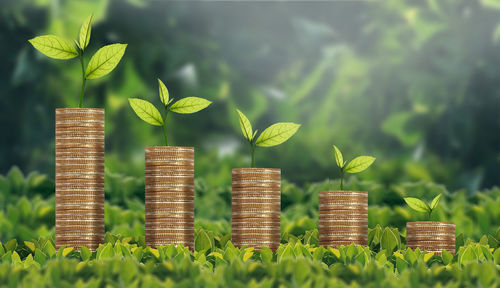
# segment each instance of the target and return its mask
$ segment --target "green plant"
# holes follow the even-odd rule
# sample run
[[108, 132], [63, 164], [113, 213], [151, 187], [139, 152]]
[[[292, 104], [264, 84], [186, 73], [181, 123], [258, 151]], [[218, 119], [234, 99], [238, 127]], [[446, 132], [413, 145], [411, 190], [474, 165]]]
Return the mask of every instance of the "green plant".
[[158, 126], [162, 126], [166, 146], [168, 146], [168, 139], [166, 129], [168, 111], [184, 114], [189, 114], [197, 112], [209, 106], [212, 102], [202, 98], [196, 97], [187, 97], [179, 100], [173, 103], [174, 98], [169, 98], [169, 93], [164, 83], [158, 78], [159, 86], [159, 95], [164, 107], [164, 115], [163, 117], [155, 106], [148, 101], [136, 98], [129, 98], [130, 105], [139, 118], [152, 125]]
[[270, 147], [278, 145], [283, 143], [295, 134], [301, 125], [296, 123], [288, 122], [282, 122], [274, 124], [270, 126], [263, 131], [257, 139], [256, 137], [258, 130], [253, 131], [252, 126], [250, 122], [246, 116], [238, 109], [235, 110], [238, 112], [240, 126], [244, 136], [248, 141], [251, 151], [251, 168], [255, 167], [255, 150], [257, 146], [262, 147]]
[[345, 173], [357, 173], [361, 172], [365, 170], [374, 162], [376, 158], [369, 156], [359, 156], [355, 158], [348, 163], [344, 161], [343, 156], [340, 150], [334, 145], [333, 146], [334, 154], [337, 166], [340, 170], [340, 190], [343, 190], [343, 181]]
[[79, 108], [82, 108], [83, 96], [87, 79], [96, 79], [104, 76], [111, 72], [117, 65], [120, 61], [126, 50], [127, 44], [115, 44], [107, 45], [99, 49], [91, 58], [85, 70], [84, 65], [84, 52], [90, 41], [91, 29], [91, 23], [93, 15], [90, 15], [81, 26], [79, 37], [79, 41], [74, 40], [74, 45], [67, 40], [61, 37], [53, 35], [49, 35], [39, 36], [32, 39], [28, 40], [36, 49], [45, 55], [52, 58], [66, 60], [78, 57], [81, 65], [82, 79], [79, 102]]
[[437, 206], [442, 195], [441, 193], [434, 198], [430, 204], [428, 204], [418, 198], [408, 197], [403, 198], [410, 208], [418, 212], [421, 212], [428, 213], [428, 218], [430, 221], [431, 214], [433, 211]]

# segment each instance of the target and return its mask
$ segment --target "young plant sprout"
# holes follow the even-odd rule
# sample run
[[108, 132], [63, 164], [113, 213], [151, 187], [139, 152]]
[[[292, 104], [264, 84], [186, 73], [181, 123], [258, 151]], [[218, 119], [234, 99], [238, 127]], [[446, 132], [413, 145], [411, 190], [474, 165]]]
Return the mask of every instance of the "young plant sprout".
[[166, 87], [162, 81], [158, 78], [159, 86], [159, 94], [164, 110], [164, 115], [163, 117], [155, 106], [148, 101], [136, 98], [129, 98], [130, 105], [139, 118], [152, 125], [158, 126], [162, 126], [164, 135], [165, 145], [168, 146], [168, 139], [166, 130], [167, 126], [166, 127], [167, 122], [166, 119], [169, 111], [182, 114], [189, 114], [197, 112], [209, 106], [212, 102], [202, 98], [194, 97], [187, 97], [179, 100], [173, 103], [174, 98], [169, 98], [169, 93]]
[[104, 76], [111, 72], [117, 65], [120, 61], [126, 50], [127, 44], [115, 44], [107, 45], [99, 49], [91, 58], [86, 68], [84, 64], [84, 58], [85, 50], [89, 43], [91, 32], [91, 22], [94, 15], [90, 15], [81, 26], [79, 37], [79, 41], [74, 40], [74, 45], [69, 41], [59, 36], [51, 35], [38, 36], [28, 41], [39, 51], [50, 58], [67, 60], [78, 57], [81, 65], [82, 79], [79, 102], [79, 108], [81, 108], [83, 103], [83, 97], [87, 79], [96, 79]]
[[355, 158], [348, 163], [343, 160], [343, 156], [340, 150], [334, 145], [333, 146], [334, 154], [337, 166], [340, 170], [341, 177], [340, 178], [340, 190], [343, 190], [343, 182], [345, 173], [357, 173], [361, 172], [365, 170], [374, 162], [376, 158], [369, 156], [359, 156]]
[[428, 213], [428, 218], [430, 221], [431, 215], [433, 211], [437, 206], [442, 195], [441, 193], [434, 198], [430, 204], [428, 204], [421, 200], [416, 198], [410, 197], [408, 197], [404, 198], [405, 201], [410, 208], [418, 212]]
[[274, 124], [269, 127], [262, 132], [258, 138], [256, 138], [258, 130], [253, 131], [250, 121], [248, 119], [240, 110], [236, 109], [239, 117], [240, 126], [244, 136], [247, 140], [250, 146], [251, 152], [251, 168], [255, 168], [255, 150], [257, 146], [264, 147], [270, 147], [278, 145], [283, 143], [295, 134], [301, 125], [296, 123], [288, 122], [282, 122]]

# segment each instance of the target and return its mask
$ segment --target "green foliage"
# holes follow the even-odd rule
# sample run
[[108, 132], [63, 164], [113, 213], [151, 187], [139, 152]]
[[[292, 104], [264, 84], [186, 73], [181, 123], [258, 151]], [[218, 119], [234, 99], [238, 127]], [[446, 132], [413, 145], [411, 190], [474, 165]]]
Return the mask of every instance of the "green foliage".
[[134, 98], [129, 98], [129, 104], [139, 118], [152, 125], [158, 126], [162, 126], [165, 140], [165, 145], [168, 146], [168, 139], [166, 130], [167, 126], [167, 122], [166, 119], [169, 111], [170, 111], [182, 114], [189, 114], [197, 112], [204, 109], [209, 106], [212, 102], [202, 98], [196, 97], [188, 97], [181, 99], [174, 103], [172, 103], [174, 99], [169, 99], [169, 93], [164, 83], [158, 78], [159, 88], [159, 93], [160, 99], [164, 106], [164, 118], [153, 104], [145, 100]]
[[[492, 287], [499, 284], [498, 277], [491, 277], [499, 272], [500, 250], [478, 243], [470, 243], [460, 248], [455, 256], [444, 250], [441, 257], [418, 249], [413, 250], [400, 247], [388, 253], [385, 249], [372, 248], [374, 243], [364, 247], [353, 245], [334, 247], [320, 247], [306, 243], [302, 240], [292, 240], [283, 244], [274, 252], [267, 247], [257, 250], [248, 247], [236, 248], [229, 241], [224, 245], [211, 236], [210, 230], [196, 229], [195, 238], [205, 240], [197, 242], [195, 252], [181, 245], [160, 246], [155, 248], [145, 246], [140, 238], [106, 234], [106, 241], [93, 253], [84, 246], [77, 250], [70, 247], [63, 247], [56, 252], [53, 248], [53, 240], [41, 238], [32, 242], [34, 250], [26, 250], [24, 246], [0, 245], [0, 282], [15, 286], [32, 284], [59, 287], [77, 283], [79, 287], [94, 287], [95, 283], [106, 283], [112, 285], [117, 283], [152, 286], [158, 286], [162, 283], [174, 283], [192, 286], [218, 286], [243, 287], [249, 284], [268, 287], [278, 283], [290, 285], [295, 284], [316, 283], [314, 287], [328, 287], [332, 285], [353, 285], [368, 286], [383, 283], [384, 287], [400, 287], [403, 280], [422, 285], [473, 286], [479, 282], [486, 287]], [[383, 231], [392, 231], [387, 226]], [[477, 273], [484, 269], [486, 273]]]
[[345, 161], [341, 152], [337, 146], [333, 145], [334, 155], [337, 165], [340, 170], [340, 190], [343, 190], [343, 182], [345, 173], [358, 173], [363, 171], [367, 169], [375, 160], [375, 158], [370, 156], [359, 156], [355, 158], [349, 162]]
[[258, 138], [256, 137], [258, 130], [253, 131], [251, 124], [247, 117], [238, 109], [235, 110], [238, 112], [240, 127], [244, 136], [248, 141], [250, 145], [251, 149], [251, 168], [255, 167], [255, 149], [257, 146], [262, 147], [269, 147], [276, 146], [285, 142], [297, 132], [301, 125], [296, 123], [288, 122], [282, 122], [274, 124], [267, 128], [262, 132]]
[[436, 208], [442, 195], [441, 193], [434, 198], [430, 204], [428, 204], [418, 198], [408, 197], [403, 198], [410, 208], [418, 212], [428, 213], [429, 220], [430, 219], [432, 211]]
[[79, 105], [80, 109], [82, 107], [84, 90], [87, 79], [94, 79], [102, 77], [108, 74], [118, 65], [126, 50], [127, 44], [113, 44], [102, 47], [92, 56], [87, 66], [86, 71], [84, 69], [84, 52], [90, 41], [91, 29], [91, 22], [94, 15], [90, 15], [82, 25], [79, 34], [79, 42], [75, 40], [76, 49], [68, 40], [61, 37], [53, 35], [49, 35], [39, 36], [29, 40], [33, 47], [47, 56], [56, 59], [71, 59], [78, 56], [80, 61], [82, 73], [82, 81]]

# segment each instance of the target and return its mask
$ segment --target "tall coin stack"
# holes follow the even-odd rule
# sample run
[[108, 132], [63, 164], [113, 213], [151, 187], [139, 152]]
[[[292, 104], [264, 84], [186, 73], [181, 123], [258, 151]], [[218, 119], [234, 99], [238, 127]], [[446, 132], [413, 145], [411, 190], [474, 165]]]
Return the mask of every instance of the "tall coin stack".
[[146, 245], [154, 247], [161, 246], [165, 246], [171, 244], [182, 244], [194, 250], [194, 147], [164, 147], [148, 147], [145, 151], [145, 233]]
[[329, 246], [334, 247], [342, 245], [349, 245], [352, 243], [359, 245], [367, 245], [368, 215], [368, 192], [362, 191], [321, 191], [319, 194], [319, 246]]
[[452, 254], [455, 254], [455, 224], [450, 222], [427, 222], [408, 222], [406, 226], [407, 232], [406, 244], [408, 248], [414, 249], [418, 248], [422, 251], [434, 252], [437, 255], [441, 255], [442, 250], [446, 250]]
[[236, 247], [249, 246], [259, 250], [262, 246], [266, 246], [273, 250], [278, 249], [280, 244], [280, 223], [281, 201], [281, 169], [255, 168], [241, 168], [232, 170], [232, 242]]
[[55, 134], [56, 156], [56, 246], [57, 250], [64, 245], [77, 248], [84, 246], [92, 250], [97, 249], [99, 244], [104, 242], [104, 140], [105, 133], [104, 128], [104, 109], [97, 109], [65, 108], [56, 110], [56, 130]]

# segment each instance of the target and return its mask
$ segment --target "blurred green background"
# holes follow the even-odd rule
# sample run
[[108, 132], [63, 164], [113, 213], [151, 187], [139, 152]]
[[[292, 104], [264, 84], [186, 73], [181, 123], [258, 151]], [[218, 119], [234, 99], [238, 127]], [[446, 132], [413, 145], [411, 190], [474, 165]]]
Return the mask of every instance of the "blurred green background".
[[[285, 2], [197, 2], [128, 0], [1, 0], [0, 5], [0, 101], [1, 141], [0, 174], [7, 174], [14, 165], [25, 173], [39, 171], [26, 181], [18, 169], [0, 180], [4, 218], [23, 219], [8, 212], [18, 210], [48, 207], [38, 217], [52, 229], [53, 219], [54, 132], [54, 108], [77, 107], [81, 69], [77, 60], [52, 60], [37, 51], [26, 41], [38, 35], [53, 34], [75, 39], [84, 19], [93, 12], [94, 20], [89, 55], [106, 43], [129, 43], [124, 59], [109, 77], [88, 82], [83, 106], [106, 108], [106, 196], [112, 207], [130, 209], [126, 213], [143, 209], [144, 146], [162, 145], [162, 129], [149, 126], [135, 116], [127, 102], [127, 97], [139, 97], [160, 104], [156, 77], [165, 81], [172, 97], [200, 96], [215, 102], [210, 108], [194, 115], [169, 115], [169, 139], [173, 145], [196, 147], [197, 191], [203, 202], [197, 202], [197, 215], [212, 220], [230, 220], [230, 169], [249, 166], [250, 153], [240, 131], [235, 108], [240, 108], [260, 131], [279, 120], [303, 123], [299, 133], [282, 146], [256, 150], [256, 167], [280, 167], [284, 180], [284, 208], [291, 207], [289, 220], [298, 215], [314, 220], [317, 191], [325, 180], [338, 178], [331, 145], [336, 144], [348, 159], [363, 154], [377, 157], [375, 164], [368, 170], [350, 179], [350, 187], [364, 187], [373, 192], [371, 205], [403, 206], [402, 195], [427, 196], [428, 201], [439, 192], [447, 193], [450, 202], [453, 197], [462, 199], [437, 215], [438, 219], [461, 221], [459, 211], [473, 198], [470, 215], [481, 215], [487, 207], [477, 192], [500, 185], [500, 0]], [[405, 219], [414, 219], [416, 215], [386, 207], [370, 215], [370, 228], [379, 223], [403, 227]], [[459, 227], [477, 235], [491, 231], [500, 221], [496, 211], [490, 220], [478, 216]], [[490, 209], [499, 210], [498, 189], [488, 191]], [[31, 227], [38, 227], [36, 218], [24, 232], [2, 233], [2, 239], [23, 234], [29, 239]], [[45, 205], [32, 202], [33, 195], [41, 195]], [[391, 219], [397, 212], [407, 218]], [[31, 200], [18, 200], [23, 194]], [[483, 219], [480, 228], [473, 225]], [[122, 214], [115, 221], [125, 221]], [[144, 229], [137, 223], [137, 233]]]

